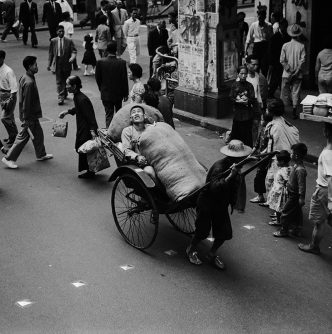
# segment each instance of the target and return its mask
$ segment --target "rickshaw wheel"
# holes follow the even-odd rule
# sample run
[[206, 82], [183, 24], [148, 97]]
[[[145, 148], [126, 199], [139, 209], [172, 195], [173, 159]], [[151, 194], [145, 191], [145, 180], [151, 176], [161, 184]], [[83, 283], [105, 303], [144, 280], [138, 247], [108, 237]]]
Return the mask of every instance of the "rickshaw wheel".
[[195, 208], [188, 208], [181, 211], [175, 213], [167, 214], [166, 215], [169, 221], [175, 228], [181, 232], [186, 234], [190, 234], [194, 233], [195, 230], [196, 210]]
[[124, 174], [117, 178], [113, 187], [111, 201], [113, 217], [118, 230], [127, 243], [138, 249], [146, 249], [152, 245], [157, 235], [159, 220], [159, 214], [154, 200], [146, 186], [136, 177], [130, 174]]

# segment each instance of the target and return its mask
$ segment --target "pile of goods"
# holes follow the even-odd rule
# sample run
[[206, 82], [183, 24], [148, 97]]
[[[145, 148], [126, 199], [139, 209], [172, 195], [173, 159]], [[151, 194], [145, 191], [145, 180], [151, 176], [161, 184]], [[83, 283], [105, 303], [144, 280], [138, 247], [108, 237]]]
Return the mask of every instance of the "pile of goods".
[[317, 97], [312, 95], [308, 95], [301, 103], [303, 107], [303, 113], [308, 115], [311, 114], [322, 117], [332, 117], [332, 94], [324, 93], [325, 94], [321, 94]]
[[205, 183], [207, 172], [196, 159], [193, 153], [181, 137], [171, 126], [166, 123], [160, 122], [148, 127], [141, 135], [139, 143], [139, 149], [141, 154], [146, 158], [148, 162], [154, 169], [158, 178], [165, 187], [167, 193], [171, 200], [175, 201], [179, 201], [194, 191], [202, 187]]

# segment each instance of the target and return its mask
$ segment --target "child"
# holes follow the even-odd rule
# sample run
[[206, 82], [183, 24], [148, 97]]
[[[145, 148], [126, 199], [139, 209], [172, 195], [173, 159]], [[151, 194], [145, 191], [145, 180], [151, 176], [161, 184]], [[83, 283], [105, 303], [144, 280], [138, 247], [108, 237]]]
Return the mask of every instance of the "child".
[[280, 226], [280, 219], [281, 213], [287, 200], [287, 181], [288, 181], [291, 169], [289, 166], [289, 164], [291, 157], [288, 151], [282, 150], [276, 156], [277, 160], [277, 164], [279, 169], [275, 175], [273, 185], [267, 197], [267, 203], [271, 209], [275, 211], [276, 213], [277, 220], [269, 222], [269, 225], [276, 226]]
[[[69, 21], [71, 21], [70, 14], [69, 12], [64, 12], [62, 15], [62, 17], [63, 21], [59, 24], [62, 25], [64, 28], [64, 37], [66, 37], [72, 39], [72, 38], [74, 31], [74, 27], [72, 23]], [[77, 64], [77, 59], [75, 58], [72, 64], [74, 70], [79, 70], [79, 68]]]
[[90, 74], [93, 75], [95, 74], [96, 58], [94, 53], [93, 44], [93, 38], [92, 34], [86, 34], [84, 38], [84, 44], [83, 42], [86, 52], [85, 50], [84, 56], [82, 62], [85, 66], [84, 76], [88, 76], [89, 75], [87, 69], [88, 71], [88, 66], [91, 65], [92, 67]]
[[303, 160], [307, 153], [307, 146], [303, 143], [299, 143], [291, 146], [292, 152], [292, 158], [295, 163], [291, 171], [287, 185], [288, 195], [288, 199], [282, 211], [280, 222], [282, 227], [279, 231], [272, 233], [276, 237], [285, 237], [289, 235], [291, 225], [295, 225], [293, 231], [292, 229], [291, 235], [296, 236], [300, 236], [302, 228], [303, 222], [302, 207], [305, 203], [306, 181], [307, 172], [306, 171], [303, 162]]
[[255, 96], [254, 89], [251, 83], [246, 80], [248, 73], [248, 69], [244, 66], [240, 66], [238, 69], [238, 75], [239, 81], [235, 81], [232, 86], [231, 90], [230, 97], [233, 103], [233, 109], [234, 113], [232, 129], [231, 135], [231, 139], [237, 139], [242, 141], [246, 145], [252, 147], [253, 145], [252, 135], [253, 113], [253, 104], [255, 100]]
[[111, 39], [111, 35], [109, 27], [106, 25], [107, 21], [107, 17], [105, 15], [100, 17], [99, 24], [96, 30], [95, 42], [97, 43], [97, 47], [101, 58], [103, 57], [108, 44]]

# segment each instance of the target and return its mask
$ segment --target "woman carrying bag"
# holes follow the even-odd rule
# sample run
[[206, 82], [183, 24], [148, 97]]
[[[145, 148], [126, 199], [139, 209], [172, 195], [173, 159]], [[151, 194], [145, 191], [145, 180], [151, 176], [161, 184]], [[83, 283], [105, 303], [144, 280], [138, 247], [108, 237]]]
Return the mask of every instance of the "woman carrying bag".
[[[75, 96], [73, 97], [75, 107], [67, 111], [64, 111], [59, 114], [59, 118], [64, 118], [67, 114], [76, 115], [76, 119], [77, 129], [76, 135], [75, 150], [78, 151], [79, 147], [89, 140], [94, 139], [97, 135], [97, 129], [98, 127], [93, 107], [91, 102], [89, 98], [79, 90], [83, 87], [82, 86], [81, 79], [77, 76], [70, 76], [66, 82], [66, 87], [69, 93], [71, 93]], [[79, 178], [86, 179], [93, 178], [96, 172], [89, 170], [89, 166], [87, 156], [87, 154], [78, 152], [79, 158], [79, 167], [78, 165], [79, 172], [86, 171], [85, 173], [78, 175]]]

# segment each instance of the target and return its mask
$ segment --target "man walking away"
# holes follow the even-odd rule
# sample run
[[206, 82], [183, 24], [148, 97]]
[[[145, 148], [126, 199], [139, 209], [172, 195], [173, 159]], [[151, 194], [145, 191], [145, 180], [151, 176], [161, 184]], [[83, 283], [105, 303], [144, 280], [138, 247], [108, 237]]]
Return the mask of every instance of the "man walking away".
[[0, 50], [0, 102], [2, 110], [1, 120], [6, 129], [8, 133], [7, 145], [9, 147], [11, 147], [15, 139], [18, 132], [17, 127], [15, 121], [14, 112], [16, 104], [17, 98], [17, 93], [18, 89], [15, 75], [12, 69], [4, 63], [6, 55], [5, 51]]
[[137, 58], [140, 54], [140, 47], [139, 34], [140, 22], [137, 18], [138, 11], [137, 8], [132, 8], [131, 18], [125, 21], [123, 29], [124, 35], [127, 39], [128, 51], [129, 53], [130, 63], [135, 63], [137, 62]]
[[20, 21], [23, 25], [23, 44], [26, 45], [28, 40], [28, 35], [29, 29], [30, 27], [31, 37], [31, 44], [33, 48], [37, 48], [38, 42], [35, 30], [35, 26], [38, 22], [38, 15], [37, 4], [31, 0], [26, 0], [20, 4], [19, 19]]
[[122, 8], [122, 2], [121, 0], [117, 0], [116, 5], [117, 3], [117, 7], [111, 11], [111, 12], [113, 19], [115, 38], [117, 42], [117, 56], [121, 56], [125, 50], [126, 44], [125, 38], [123, 30], [123, 26], [125, 22], [128, 18], [128, 14], [126, 10]]
[[106, 117], [106, 127], [108, 128], [112, 120], [114, 113], [122, 107], [122, 101], [127, 101], [129, 93], [128, 83], [128, 79], [126, 63], [124, 60], [116, 58], [117, 44], [115, 41], [111, 41], [108, 45], [106, 51], [108, 56], [97, 61], [95, 77], [99, 89], [101, 94], [101, 99], [105, 109]]
[[0, 14], [2, 14], [3, 18], [6, 22], [6, 25], [1, 38], [1, 42], [6, 42], [6, 38], [9, 32], [12, 31], [18, 41], [19, 39], [19, 34], [17, 28], [14, 28], [13, 25], [15, 21], [15, 4], [13, 0], [0, 0]]
[[283, 67], [282, 81], [281, 94], [281, 98], [286, 106], [290, 98], [293, 108], [293, 119], [298, 118], [297, 111], [299, 104], [300, 93], [303, 76], [303, 69], [306, 59], [306, 53], [304, 44], [298, 41], [298, 39], [302, 34], [302, 29], [298, 24], [294, 24], [287, 28], [288, 35], [293, 39], [282, 46], [280, 58], [280, 62]]
[[58, 96], [58, 105], [64, 105], [64, 100], [68, 94], [66, 90], [66, 79], [70, 76], [71, 72], [72, 64], [76, 56], [77, 51], [74, 44], [72, 39], [64, 37], [64, 27], [60, 25], [57, 28], [57, 33], [58, 37], [52, 39], [50, 44], [49, 51], [49, 61], [48, 65], [47, 70], [51, 71], [51, 66], [54, 66], [55, 70]]
[[46, 154], [44, 143], [44, 135], [39, 120], [42, 116], [42, 112], [40, 102], [39, 95], [35, 79], [35, 75], [38, 71], [37, 58], [33, 56], [28, 56], [24, 58], [23, 63], [26, 73], [19, 79], [19, 107], [20, 119], [22, 122], [22, 129], [18, 134], [13, 145], [7, 154], [1, 161], [9, 168], [14, 169], [18, 167], [15, 163], [29, 139], [31, 138], [34, 146], [37, 161], [45, 161], [53, 158], [53, 154]]
[[54, 38], [57, 36], [56, 29], [61, 20], [61, 18], [62, 12], [61, 7], [58, 3], [53, 0], [49, 0], [44, 4], [43, 9], [43, 14], [42, 21], [43, 25], [47, 22], [49, 30], [50, 35], [50, 39]]
[[96, 1], [97, 0], [86, 0], [85, 4], [86, 8], [87, 15], [86, 18], [79, 22], [82, 29], [90, 20], [91, 29], [95, 29], [96, 28], [95, 19], [95, 13], [97, 8]]

